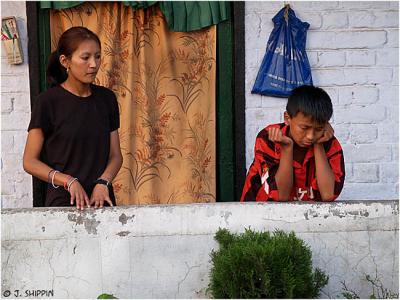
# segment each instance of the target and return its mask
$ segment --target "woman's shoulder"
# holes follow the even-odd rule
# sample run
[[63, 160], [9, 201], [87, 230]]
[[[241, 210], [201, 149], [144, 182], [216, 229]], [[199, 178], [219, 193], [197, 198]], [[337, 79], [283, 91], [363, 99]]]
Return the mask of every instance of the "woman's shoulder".
[[111, 95], [115, 97], [115, 93], [110, 89], [106, 87], [94, 84], [91, 84], [91, 89], [92, 87], [93, 91], [99, 94], [103, 94], [104, 95], [109, 96]]
[[47, 103], [54, 99], [58, 99], [60, 95], [60, 88], [59, 86], [49, 87], [46, 91], [41, 92], [37, 97], [37, 101], [43, 103]]
[[95, 95], [96, 99], [101, 101], [102, 102], [107, 106], [110, 111], [114, 111], [118, 110], [118, 103], [117, 98], [114, 92], [110, 89], [106, 87], [92, 84], [92, 90]]

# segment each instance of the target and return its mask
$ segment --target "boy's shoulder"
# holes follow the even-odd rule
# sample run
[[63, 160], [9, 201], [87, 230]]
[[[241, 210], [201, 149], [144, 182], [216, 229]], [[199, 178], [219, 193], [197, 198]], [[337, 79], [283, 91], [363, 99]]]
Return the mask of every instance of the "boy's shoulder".
[[274, 124], [271, 124], [266, 126], [263, 130], [267, 130], [271, 128], [279, 128], [281, 129], [285, 127], [286, 126], [288, 126], [284, 123], [278, 123]]
[[343, 150], [341, 145], [338, 139], [334, 136], [331, 139], [326, 142], [323, 143], [324, 148], [327, 156], [329, 157], [334, 155], [340, 152], [343, 156]]

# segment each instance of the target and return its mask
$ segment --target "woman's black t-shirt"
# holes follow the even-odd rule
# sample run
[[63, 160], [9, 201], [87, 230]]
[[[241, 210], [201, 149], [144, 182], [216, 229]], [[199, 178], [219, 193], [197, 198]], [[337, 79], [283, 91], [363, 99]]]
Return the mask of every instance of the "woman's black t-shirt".
[[[44, 135], [43, 153], [47, 164], [54, 169], [77, 178], [90, 198], [92, 190], [94, 186], [93, 181], [100, 177], [107, 166], [110, 149], [110, 132], [119, 128], [119, 112], [118, 105], [114, 92], [104, 87], [91, 85], [92, 94], [87, 97], [80, 97], [73, 94], [58, 85], [39, 95], [32, 112], [28, 131], [34, 128], [42, 128]], [[69, 206], [70, 194], [61, 187], [56, 190], [49, 184], [46, 199], [46, 206]]]

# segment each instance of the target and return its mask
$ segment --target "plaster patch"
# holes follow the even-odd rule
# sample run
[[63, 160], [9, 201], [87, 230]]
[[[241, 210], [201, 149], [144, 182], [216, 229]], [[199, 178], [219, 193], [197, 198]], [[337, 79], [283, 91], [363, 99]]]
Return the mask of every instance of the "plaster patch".
[[163, 206], [162, 208], [161, 206], [161, 211], [163, 212], [172, 213], [174, 209], [172, 206]]
[[127, 217], [125, 213], [122, 213], [119, 218], [119, 220], [123, 226], [124, 225], [127, 224], [127, 221], [132, 219], [136, 216], [134, 215], [133, 215], [129, 217]]
[[305, 219], [308, 220], [309, 220], [309, 217], [313, 217], [314, 218], [319, 216], [318, 212], [312, 209], [310, 209], [304, 213]]
[[81, 225], [83, 224], [86, 230], [89, 234], [97, 234], [97, 227], [100, 223], [100, 221], [96, 221], [95, 216], [95, 214], [92, 215], [92, 219], [90, 219], [87, 217], [82, 215], [76, 216], [76, 214], [68, 214], [68, 220], [72, 222], [75, 222], [76, 225]]
[[349, 211], [348, 213], [349, 215], [358, 216], [358, 215], [361, 216], [368, 217], [369, 215], [369, 213], [365, 210], [360, 210], [362, 211], [356, 210], [354, 211]]
[[220, 216], [221, 214], [221, 217], [225, 218], [224, 219], [226, 224], [229, 225], [228, 218], [229, 220], [229, 218], [232, 214], [232, 212], [228, 211], [224, 211], [226, 212], [221, 212]]
[[130, 231], [120, 231], [122, 232], [118, 232], [117, 235], [122, 237], [125, 236], [129, 235], [130, 233]]
[[330, 209], [330, 213], [331, 212], [333, 216], [337, 216], [341, 218], [344, 217], [348, 216], [347, 215], [356, 217], [357, 216], [364, 217], [368, 217], [369, 216], [369, 212], [365, 209], [356, 210], [346, 211], [342, 211], [338, 209]]
[[331, 212], [333, 216], [336, 216], [341, 218], [345, 217], [346, 214], [342, 211], [338, 209], [330, 209], [329, 211]]

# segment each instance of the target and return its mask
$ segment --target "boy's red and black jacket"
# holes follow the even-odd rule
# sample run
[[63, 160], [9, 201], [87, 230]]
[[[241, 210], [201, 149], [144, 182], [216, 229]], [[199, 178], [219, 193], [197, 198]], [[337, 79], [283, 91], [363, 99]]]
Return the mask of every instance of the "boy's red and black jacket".
[[[288, 135], [289, 126], [283, 123], [266, 126], [257, 136], [255, 144], [255, 156], [247, 174], [240, 201], [267, 201], [269, 200], [278, 201], [278, 191], [275, 179], [275, 175], [278, 169], [280, 160], [280, 144], [272, 142], [268, 138], [268, 129], [274, 127], [280, 128], [285, 135]], [[315, 160], [313, 151], [313, 147], [310, 147], [306, 154], [302, 164], [294, 160], [293, 161], [294, 182], [289, 201], [299, 200], [304, 201], [310, 200], [317, 201], [322, 201], [318, 188], [315, 172]], [[345, 176], [345, 170], [343, 152], [339, 141], [334, 137], [323, 144], [327, 158], [335, 177], [334, 197], [332, 201], [338, 197], [343, 187]]]

